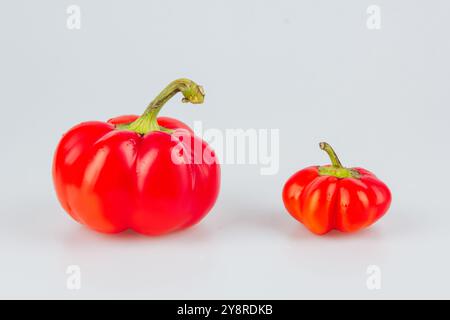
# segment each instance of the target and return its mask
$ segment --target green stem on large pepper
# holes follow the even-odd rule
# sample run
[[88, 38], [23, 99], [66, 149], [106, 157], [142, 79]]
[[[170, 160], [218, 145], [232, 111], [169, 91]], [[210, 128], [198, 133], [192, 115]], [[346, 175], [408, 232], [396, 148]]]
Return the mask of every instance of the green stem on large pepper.
[[341, 163], [337, 155], [333, 149], [329, 144], [325, 142], [321, 142], [319, 145], [321, 149], [325, 151], [330, 158], [332, 165], [330, 166], [321, 166], [318, 168], [319, 172], [319, 175], [329, 176], [333, 176], [337, 178], [360, 178], [360, 174], [357, 170], [350, 168], [345, 168]]
[[159, 112], [167, 101], [180, 91], [183, 95], [182, 103], [186, 103], [189, 102], [195, 104], [203, 103], [205, 94], [203, 88], [203, 87], [188, 79], [182, 78], [172, 82], [164, 89], [161, 92], [148, 106], [141, 116], [131, 123], [118, 125], [117, 128], [120, 129], [132, 130], [140, 134], [146, 134], [152, 131], [161, 131], [170, 132], [171, 130], [162, 127], [158, 125], [157, 118]]

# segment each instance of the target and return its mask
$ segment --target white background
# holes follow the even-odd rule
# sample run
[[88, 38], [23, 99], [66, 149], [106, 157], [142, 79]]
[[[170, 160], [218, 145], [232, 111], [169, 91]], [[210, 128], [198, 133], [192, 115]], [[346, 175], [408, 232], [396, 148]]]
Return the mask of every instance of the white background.
[[[0, 200], [0, 298], [335, 298], [450, 298], [449, 257], [449, 158], [450, 48], [448, 39], [450, 2], [446, 1], [230, 1], [4, 1], [0, 6], [1, 167]], [[58, 204], [51, 180], [52, 154], [62, 134], [76, 123], [87, 120], [105, 120], [117, 115], [142, 112], [148, 102], [171, 80], [186, 76], [204, 85], [207, 95], [204, 105], [183, 105], [176, 96], [161, 112], [191, 124], [200, 119], [204, 128], [280, 129], [279, 174], [262, 177], [258, 165], [222, 165], [222, 191], [215, 207], [201, 223], [190, 230], [152, 239], [129, 232], [113, 236], [94, 233], [71, 220]], [[281, 191], [285, 180], [300, 168], [329, 161], [316, 144], [323, 140], [331, 142], [347, 166], [362, 166], [376, 173], [391, 189], [394, 199], [389, 213], [373, 227], [353, 235], [334, 233], [316, 237], [288, 215], [282, 206]], [[66, 269], [70, 264], [81, 267], [81, 290], [66, 289]], [[73, 3], [81, 7], [81, 30], [66, 29], [67, 7]], [[366, 7], [376, 3], [381, 9], [381, 30], [368, 30]], [[368, 265], [381, 267], [381, 290], [368, 290], [366, 285]]]

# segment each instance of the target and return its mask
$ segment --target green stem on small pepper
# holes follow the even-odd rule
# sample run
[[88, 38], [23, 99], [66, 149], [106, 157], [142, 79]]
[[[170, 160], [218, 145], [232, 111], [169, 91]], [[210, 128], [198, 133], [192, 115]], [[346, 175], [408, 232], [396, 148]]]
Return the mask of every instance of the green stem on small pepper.
[[203, 103], [205, 94], [203, 87], [188, 79], [182, 78], [172, 82], [164, 89], [160, 93], [148, 106], [141, 116], [131, 123], [118, 125], [117, 128], [120, 129], [132, 130], [140, 134], [146, 134], [152, 131], [158, 131], [171, 132], [171, 130], [160, 126], [157, 121], [157, 117], [159, 112], [167, 101], [171, 99], [176, 94], [180, 91], [183, 95], [182, 103], [186, 103], [189, 102], [195, 104], [199, 104]]
[[336, 167], [341, 168], [343, 167], [337, 155], [333, 149], [328, 143], [324, 142], [320, 142], [319, 145], [319, 147], [327, 153], [330, 158], [331, 161], [333, 166]]
[[345, 168], [341, 163], [337, 155], [334, 150], [329, 144], [325, 142], [319, 143], [319, 147], [327, 153], [331, 161], [332, 165], [330, 166], [321, 166], [318, 168], [319, 172], [319, 175], [329, 176], [333, 176], [339, 178], [360, 178], [360, 174], [357, 170], [350, 168]]

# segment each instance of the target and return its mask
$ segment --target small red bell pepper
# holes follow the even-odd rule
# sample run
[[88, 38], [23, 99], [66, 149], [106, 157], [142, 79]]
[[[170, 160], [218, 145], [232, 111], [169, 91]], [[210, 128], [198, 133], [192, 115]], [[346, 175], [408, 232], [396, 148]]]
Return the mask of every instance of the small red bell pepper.
[[391, 193], [387, 186], [372, 173], [362, 168], [347, 168], [343, 167], [336, 154], [329, 144], [322, 142], [319, 147], [328, 153], [333, 165], [319, 166], [312, 166], [299, 171], [289, 178], [284, 187], [282, 195], [285, 207], [292, 216], [303, 224], [312, 232], [318, 234], [324, 234], [334, 229], [344, 232], [356, 231], [372, 224], [385, 214], [391, 204]]
[[[188, 227], [200, 221], [213, 206], [218, 196], [220, 181], [220, 168], [214, 153], [206, 142], [195, 136], [190, 128], [180, 121], [170, 118], [157, 118], [158, 113], [166, 102], [179, 91], [184, 95], [183, 102], [202, 103], [204, 99], [204, 89], [189, 79], [179, 79], [171, 83], [158, 95], [141, 116], [124, 116], [112, 119], [107, 122], [92, 121], [79, 124], [68, 131], [60, 141], [54, 156], [53, 167], [53, 179], [58, 199], [65, 210], [77, 221], [97, 231], [107, 233], [117, 233], [130, 228], [145, 235], [157, 235]], [[206, 154], [210, 161], [201, 161]]]

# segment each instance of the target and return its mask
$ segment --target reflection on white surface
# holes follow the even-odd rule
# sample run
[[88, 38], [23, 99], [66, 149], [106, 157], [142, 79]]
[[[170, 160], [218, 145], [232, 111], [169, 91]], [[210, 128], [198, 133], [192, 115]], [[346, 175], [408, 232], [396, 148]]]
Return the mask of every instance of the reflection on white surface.
[[[96, 233], [72, 221], [55, 202], [46, 203], [36, 199], [31, 212], [27, 204], [16, 208], [2, 218], [10, 222], [8, 229], [3, 227], [0, 246], [3, 256], [1, 279], [0, 297], [81, 298], [281, 298], [342, 297], [364, 298], [373, 297], [422, 296], [421, 292], [412, 292], [407, 286], [407, 279], [413, 275], [422, 288], [432, 290], [437, 281], [422, 281], [417, 274], [430, 266], [427, 260], [436, 254], [424, 245], [411, 246], [414, 241], [421, 241], [414, 233], [427, 226], [402, 222], [406, 215], [394, 211], [390, 220], [355, 234], [332, 232], [324, 236], [315, 236], [293, 219], [281, 208], [275, 209], [256, 207], [253, 199], [244, 200], [234, 196], [222, 199], [210, 217], [194, 228], [160, 237], [146, 237], [130, 231], [115, 235]], [[383, 289], [375, 292], [366, 288], [367, 266], [374, 264], [384, 267]], [[78, 290], [68, 290], [66, 268], [70, 265], [79, 265], [83, 276], [82, 287]], [[449, 265], [448, 261], [442, 261], [433, 267], [437, 275]], [[436, 243], [442, 238], [430, 236], [428, 244]], [[437, 291], [436, 296], [445, 295], [444, 291]]]

